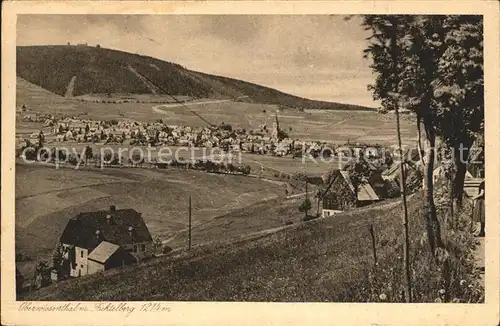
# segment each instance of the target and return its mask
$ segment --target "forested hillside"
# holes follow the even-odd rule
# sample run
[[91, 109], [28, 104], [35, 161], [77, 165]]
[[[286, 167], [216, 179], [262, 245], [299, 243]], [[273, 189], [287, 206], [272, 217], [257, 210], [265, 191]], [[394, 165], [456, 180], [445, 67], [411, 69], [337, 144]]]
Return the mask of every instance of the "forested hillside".
[[370, 108], [352, 105], [311, 100], [284, 93], [274, 89], [235, 79], [207, 74], [189, 70], [177, 64], [156, 59], [151, 57], [92, 46], [54, 45], [52, 46], [23, 46], [17, 47], [17, 76], [57, 94], [65, 96], [71, 80], [75, 77], [71, 87], [71, 93], [75, 96], [87, 94], [105, 94], [109, 93], [130, 94], [142, 94], [155, 93], [173, 95], [183, 95], [198, 98], [230, 98], [248, 102], [282, 105], [288, 107], [305, 109], [358, 110], [373, 110]]

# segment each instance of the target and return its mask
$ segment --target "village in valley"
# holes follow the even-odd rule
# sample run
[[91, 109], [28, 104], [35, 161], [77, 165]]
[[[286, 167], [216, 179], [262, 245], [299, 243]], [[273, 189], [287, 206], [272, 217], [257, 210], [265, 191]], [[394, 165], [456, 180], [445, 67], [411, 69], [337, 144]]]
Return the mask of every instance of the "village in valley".
[[[434, 184], [435, 211], [441, 224], [463, 233], [469, 250], [475, 250], [478, 236], [483, 237], [484, 222], [473, 219], [484, 195], [484, 122], [469, 141], [467, 162], [462, 165], [461, 198], [457, 205], [452, 179], [457, 167], [449, 157], [450, 145], [446, 128], [439, 126], [434, 150], [429, 157], [422, 143], [426, 136], [416, 127], [423, 119], [409, 101], [378, 109], [305, 99], [239, 80], [199, 73], [159, 59], [82, 43], [57, 45], [18, 46], [16, 125], [16, 289], [19, 299], [108, 299], [106, 292], [93, 287], [93, 282], [110, 283], [110, 293], [116, 293], [119, 299], [213, 300], [324, 301], [375, 301], [442, 300], [451, 303], [448, 293], [466, 300], [483, 300], [480, 266], [467, 279], [457, 271], [454, 279], [442, 281], [439, 267], [428, 271], [437, 280], [434, 286], [447, 288], [437, 299], [423, 291], [420, 298], [394, 273], [409, 269], [407, 260], [397, 251], [406, 245], [420, 253], [413, 265], [431, 259], [423, 253], [433, 240], [425, 235], [425, 213], [421, 207], [430, 184]], [[281, 269], [290, 261], [297, 265], [298, 290], [291, 290], [291, 277]], [[356, 267], [342, 267], [352, 279], [340, 280], [330, 272], [351, 258]], [[46, 63], [67, 62], [56, 77], [43, 71]], [[138, 275], [146, 275], [150, 290], [134, 288]], [[366, 298], [360, 289], [350, 291], [358, 282], [374, 288]], [[410, 220], [410, 233], [401, 231], [401, 215]], [[81, 294], [70, 285], [82, 284], [92, 290]], [[195, 292], [186, 283], [193, 279], [203, 291]], [[322, 278], [311, 280], [312, 266], [316, 266]], [[310, 298], [304, 294], [307, 284], [315, 284]], [[366, 18], [363, 23], [377, 28], [378, 22]], [[461, 279], [470, 287], [459, 291]], [[86, 68], [71, 67], [71, 59]], [[319, 263], [318, 256], [328, 256], [330, 260]], [[383, 265], [397, 260], [396, 268]], [[251, 275], [250, 270], [260, 270], [263, 274]], [[414, 276], [420, 282], [427, 276]]]

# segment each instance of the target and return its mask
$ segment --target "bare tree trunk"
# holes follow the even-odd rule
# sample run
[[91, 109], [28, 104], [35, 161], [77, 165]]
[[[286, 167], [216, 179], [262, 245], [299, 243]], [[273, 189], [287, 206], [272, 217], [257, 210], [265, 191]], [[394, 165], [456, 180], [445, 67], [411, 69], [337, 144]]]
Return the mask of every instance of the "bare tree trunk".
[[462, 208], [463, 202], [463, 192], [465, 177], [467, 171], [466, 166], [466, 162], [468, 158], [471, 146], [473, 141], [468, 139], [462, 143], [462, 148], [460, 148], [460, 144], [454, 146], [454, 163], [456, 168], [455, 173], [453, 180], [453, 188], [452, 193], [454, 210], [455, 212]]
[[434, 127], [429, 118], [424, 119], [424, 124], [426, 135], [426, 146], [425, 161], [423, 189], [424, 195], [424, 212], [426, 220], [428, 239], [430, 247], [432, 253], [435, 254], [437, 247], [443, 247], [441, 236], [440, 224], [437, 218], [435, 202], [433, 197], [434, 187], [433, 177], [434, 167], [436, 136]]
[[422, 140], [421, 125], [422, 119], [419, 113], [417, 113], [417, 147], [419, 155], [420, 163], [421, 161], [422, 166], [424, 166], [424, 157], [425, 153], [422, 147]]

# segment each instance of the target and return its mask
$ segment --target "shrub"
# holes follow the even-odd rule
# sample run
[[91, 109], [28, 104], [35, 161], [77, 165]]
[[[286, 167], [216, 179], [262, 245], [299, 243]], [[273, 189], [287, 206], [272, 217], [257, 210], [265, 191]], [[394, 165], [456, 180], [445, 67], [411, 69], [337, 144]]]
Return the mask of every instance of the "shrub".
[[251, 167], [250, 165], [246, 165], [242, 167], [241, 172], [245, 175], [249, 175], [251, 171]]
[[76, 166], [78, 163], [78, 158], [74, 153], [70, 153], [72, 154], [69, 154], [68, 159], [68, 163], [69, 163]]
[[[412, 302], [456, 302], [475, 303], [484, 301], [484, 288], [481, 283], [479, 273], [476, 269], [475, 264], [474, 251], [476, 242], [469, 229], [470, 221], [466, 208], [456, 214], [452, 223], [447, 211], [438, 207], [446, 249], [439, 251], [437, 261], [429, 250], [424, 217], [421, 210], [414, 207], [410, 212], [410, 260], [410, 264], [412, 275]], [[358, 286], [350, 288], [351, 293], [347, 294], [352, 301], [389, 302], [404, 302], [403, 294], [405, 289], [403, 255], [403, 237], [398, 235], [402, 231], [396, 229], [397, 233], [391, 237], [387, 232], [377, 240], [377, 247], [385, 246], [388, 251], [379, 260], [378, 265], [366, 269], [365, 276]]]
[[30, 160], [32, 161], [37, 160], [37, 153], [36, 148], [32, 147], [28, 147], [24, 150], [24, 154], [26, 158], [26, 160]]
[[312, 204], [309, 198], [306, 198], [301, 204], [299, 207], [299, 211], [301, 212], [305, 212], [310, 210], [312, 208]]

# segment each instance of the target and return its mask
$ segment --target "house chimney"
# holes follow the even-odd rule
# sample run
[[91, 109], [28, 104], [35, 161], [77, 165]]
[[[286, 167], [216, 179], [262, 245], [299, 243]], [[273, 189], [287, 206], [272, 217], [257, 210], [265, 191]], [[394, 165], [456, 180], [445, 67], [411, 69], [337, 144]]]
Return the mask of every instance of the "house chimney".
[[134, 229], [132, 226], [129, 226], [128, 228], [128, 232], [131, 237], [132, 235], [132, 233]]
[[116, 210], [116, 206], [115, 205], [111, 205], [110, 207], [110, 211], [115, 211]]
[[101, 240], [101, 234], [100, 230], [96, 230], [95, 234], [96, 236], [96, 238], [98, 241]]
[[107, 224], [111, 224], [112, 222], [112, 216], [113, 215], [109, 214], [106, 216], [106, 220]]

